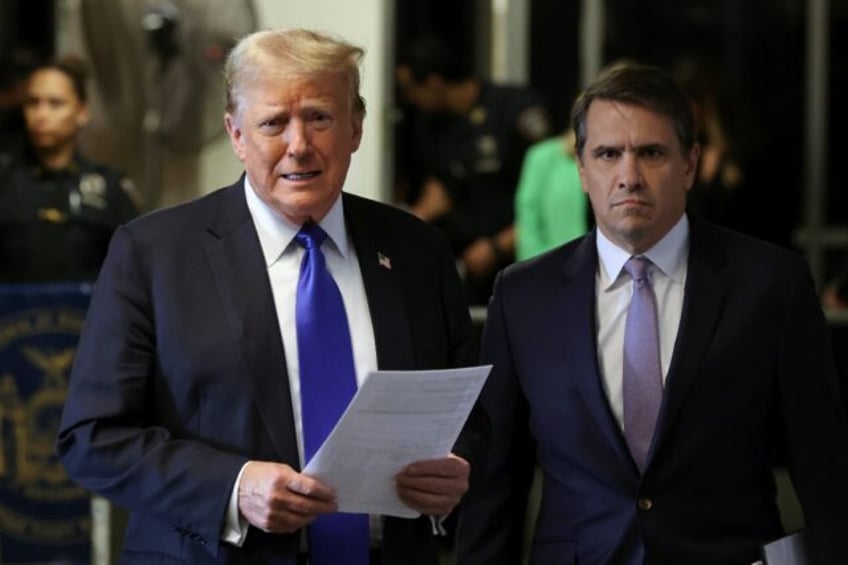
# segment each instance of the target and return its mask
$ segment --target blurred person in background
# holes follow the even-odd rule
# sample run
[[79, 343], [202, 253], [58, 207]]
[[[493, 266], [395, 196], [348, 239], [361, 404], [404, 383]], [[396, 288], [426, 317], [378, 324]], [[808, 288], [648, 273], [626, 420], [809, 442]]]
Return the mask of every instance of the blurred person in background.
[[26, 130], [26, 141], [21, 149], [0, 171], [0, 280], [7, 282], [91, 281], [95, 279], [106, 252], [113, 230], [138, 214], [137, 195], [131, 180], [112, 167], [91, 161], [80, 154], [78, 143], [79, 133], [89, 120], [86, 83], [87, 73], [83, 60], [67, 57], [37, 65], [26, 80], [23, 91], [22, 109]]
[[767, 223], [773, 219], [769, 217], [758, 218], [759, 214], [751, 214], [753, 209], [745, 172], [740, 154], [740, 140], [735, 140], [730, 128], [729, 109], [722, 91], [720, 72], [716, 63], [706, 56], [685, 55], [679, 58], [673, 66], [672, 74], [690, 98], [695, 124], [696, 138], [701, 149], [697, 172], [693, 186], [688, 196], [687, 209], [690, 213], [714, 223], [756, 236], [762, 231], [757, 225]]
[[414, 40], [401, 56], [396, 74], [397, 83], [404, 100], [422, 114], [433, 117], [425, 138], [417, 141], [427, 161], [422, 165], [424, 176], [423, 184], [413, 190], [417, 197], [409, 206], [414, 214], [446, 230], [465, 279], [468, 302], [478, 305], [488, 303], [496, 271], [513, 261], [515, 252], [514, 203], [523, 158], [528, 147], [550, 135], [549, 116], [541, 95], [523, 86], [495, 84], [475, 76], [466, 62], [441, 38], [430, 36]]
[[588, 230], [589, 220], [588, 200], [581, 186], [574, 146], [575, 138], [573, 130], [569, 129], [563, 135], [536, 143], [526, 153], [521, 172], [516, 198], [516, 259], [521, 260], [531, 258], [584, 234]]

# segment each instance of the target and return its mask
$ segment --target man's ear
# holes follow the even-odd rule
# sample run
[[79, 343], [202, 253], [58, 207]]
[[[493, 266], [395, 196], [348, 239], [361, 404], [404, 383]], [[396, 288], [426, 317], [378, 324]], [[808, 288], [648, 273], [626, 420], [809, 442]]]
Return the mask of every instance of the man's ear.
[[697, 171], [701, 148], [699, 143], [695, 142], [686, 156], [687, 160], [687, 168], [685, 174], [685, 190], [690, 190], [694, 184]]
[[355, 152], [360, 146], [363, 134], [363, 126], [364, 118], [361, 116], [353, 116], [352, 131], [353, 135], [352, 144], [352, 151], [350, 152]]
[[240, 161], [244, 161], [245, 157], [245, 152], [244, 148], [243, 135], [239, 121], [235, 115], [229, 112], [227, 112], [224, 117], [225, 127], [229, 137], [234, 153]]
[[578, 172], [583, 192], [588, 195], [589, 193], [588, 188], [588, 184], [586, 180], [586, 176], [585, 169], [582, 157], [578, 154], [576, 157], [578, 169]]

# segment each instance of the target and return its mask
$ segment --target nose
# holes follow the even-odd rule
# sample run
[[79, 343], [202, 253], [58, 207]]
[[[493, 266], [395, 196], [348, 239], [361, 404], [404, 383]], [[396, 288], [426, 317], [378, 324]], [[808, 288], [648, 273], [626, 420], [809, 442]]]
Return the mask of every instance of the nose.
[[630, 152], [625, 152], [622, 157], [619, 163], [618, 179], [618, 188], [631, 191], [641, 188], [643, 180], [638, 160], [634, 154]]
[[297, 158], [305, 154], [309, 146], [306, 128], [302, 120], [296, 119], [289, 122], [284, 132], [284, 141], [286, 144], [286, 154], [292, 157]]

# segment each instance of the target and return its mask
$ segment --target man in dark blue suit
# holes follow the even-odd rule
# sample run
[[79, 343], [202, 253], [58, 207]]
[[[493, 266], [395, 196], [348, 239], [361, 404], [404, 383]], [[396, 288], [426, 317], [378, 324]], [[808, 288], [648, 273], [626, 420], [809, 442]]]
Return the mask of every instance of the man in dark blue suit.
[[[117, 230], [98, 280], [77, 355], [59, 433], [58, 452], [72, 480], [130, 510], [121, 563], [191, 563], [298, 564], [314, 558], [302, 530], [319, 516], [337, 511], [333, 487], [300, 472], [304, 463], [302, 414], [303, 362], [299, 364], [294, 299], [303, 250], [294, 240], [303, 224], [317, 224], [329, 235], [320, 251], [341, 292], [352, 339], [352, 358], [358, 383], [373, 369], [436, 369], [473, 363], [470, 320], [447, 240], [433, 228], [401, 210], [342, 192], [351, 157], [360, 144], [365, 107], [359, 93], [361, 49], [340, 40], [305, 30], [258, 32], [240, 41], [228, 58], [226, 126], [235, 151], [247, 173], [235, 184], [187, 204], [149, 214]], [[385, 564], [436, 564], [435, 517], [450, 513], [467, 487], [469, 464], [456, 454], [445, 458], [414, 463], [398, 472], [396, 486], [400, 499], [426, 516], [413, 520], [370, 516], [372, 557]], [[348, 563], [348, 556], [339, 550], [332, 563]]]
[[[530, 553], [530, 564], [632, 565], [653, 564], [750, 564], [762, 558], [761, 545], [783, 535], [775, 494], [773, 468], [777, 460], [786, 464], [803, 508], [813, 564], [845, 563], [848, 518], [848, 427], [842, 410], [826, 326], [807, 265], [797, 254], [706, 223], [686, 214], [686, 196], [693, 182], [699, 156], [688, 99], [663, 71], [629, 63], [607, 69], [577, 100], [572, 114], [582, 184], [590, 199], [598, 227], [585, 237], [501, 272], [496, 284], [483, 337], [482, 359], [495, 365], [480, 398], [490, 426], [489, 451], [462, 504], [457, 538], [459, 565], [520, 564], [528, 493], [535, 467], [542, 473], [541, 501]], [[630, 348], [628, 310], [645, 279], [654, 295], [655, 331], [635, 349]], [[641, 355], [654, 352], [655, 379], [647, 385], [631, 380]], [[627, 275], [633, 259], [647, 265], [647, 277]]]

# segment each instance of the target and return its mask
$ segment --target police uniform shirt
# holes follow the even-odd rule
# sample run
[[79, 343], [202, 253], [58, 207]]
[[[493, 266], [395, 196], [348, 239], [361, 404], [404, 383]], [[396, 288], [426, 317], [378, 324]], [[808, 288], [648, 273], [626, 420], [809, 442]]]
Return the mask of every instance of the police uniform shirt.
[[24, 155], [0, 172], [0, 281], [7, 282], [93, 281], [105, 256], [112, 233], [120, 225], [137, 215], [137, 209], [131, 197], [134, 190], [130, 181], [115, 169], [94, 163], [77, 155], [65, 169], [50, 170], [43, 167], [30, 155]]
[[492, 235], [511, 224], [514, 217], [514, 200], [524, 154], [529, 146], [551, 134], [547, 112], [540, 96], [532, 90], [512, 85], [496, 85], [484, 82], [477, 103], [463, 119], [453, 121], [442, 132], [434, 150], [438, 151], [436, 169], [449, 190], [457, 212], [469, 230], [471, 238]]

